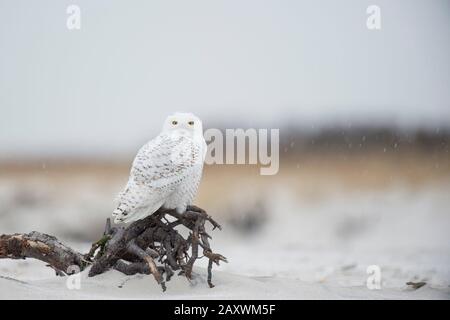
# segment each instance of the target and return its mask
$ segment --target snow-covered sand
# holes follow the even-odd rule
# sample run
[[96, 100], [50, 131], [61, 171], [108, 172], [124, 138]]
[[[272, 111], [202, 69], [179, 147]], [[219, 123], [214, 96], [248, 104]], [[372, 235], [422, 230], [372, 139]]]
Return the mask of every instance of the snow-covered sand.
[[[450, 237], [448, 231], [450, 224], [448, 185], [414, 191], [400, 187], [376, 192], [333, 193], [322, 201], [310, 202], [299, 200], [288, 190], [279, 189], [272, 198], [277, 200], [266, 204], [269, 219], [251, 235], [244, 235], [229, 225], [224, 224], [224, 231], [213, 231], [213, 248], [229, 258], [229, 264], [224, 264], [214, 270], [213, 281], [217, 286], [211, 290], [206, 283], [205, 259], [200, 260], [196, 269], [197, 279], [191, 283], [183, 277], [175, 276], [167, 285], [167, 291], [163, 293], [151, 276], [126, 276], [114, 271], [92, 278], [87, 278], [86, 271], [82, 273], [80, 290], [68, 290], [65, 277], [56, 277], [53, 271], [40, 262], [31, 260], [20, 261], [0, 260], [0, 299], [107, 299], [111, 298], [130, 299], [450, 299]], [[381, 273], [381, 290], [369, 290], [366, 285], [368, 276], [367, 267], [371, 265], [379, 266]], [[415, 290], [405, 284], [409, 281], [424, 281], [427, 285]], [[88, 244], [71, 244], [85, 251]]]
[[[0, 299], [7, 299], [444, 299], [449, 298], [448, 291], [442, 288], [431, 286], [426, 286], [415, 291], [404, 288], [384, 288], [380, 290], [368, 290], [363, 283], [358, 283], [357, 274], [347, 277], [355, 279], [355, 284], [341, 285], [338, 280], [327, 282], [323, 281], [315, 282], [303, 281], [296, 277], [272, 276], [261, 277], [240, 275], [222, 271], [216, 271], [214, 278], [215, 288], [209, 289], [206, 283], [205, 272], [204, 268], [196, 268], [197, 276], [197, 281], [190, 283], [183, 277], [176, 277], [168, 283], [167, 291], [163, 293], [150, 276], [126, 276], [114, 271], [92, 278], [87, 278], [86, 271], [82, 273], [80, 289], [69, 290], [66, 285], [67, 277], [55, 277], [50, 274], [37, 279], [35, 270], [32, 277], [36, 279], [22, 280], [15, 280], [1, 276], [0, 281]], [[21, 261], [20, 266], [8, 264], [7, 268], [30, 269], [36, 270], [38, 266], [33, 262], [25, 264]], [[20, 279], [27, 279], [26, 274], [21, 270]]]

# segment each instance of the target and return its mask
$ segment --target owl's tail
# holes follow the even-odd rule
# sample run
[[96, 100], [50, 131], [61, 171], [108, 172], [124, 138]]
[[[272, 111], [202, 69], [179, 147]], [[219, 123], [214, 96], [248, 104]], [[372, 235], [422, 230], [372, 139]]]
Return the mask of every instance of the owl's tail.
[[112, 216], [114, 217], [114, 221], [115, 223], [119, 223], [126, 222], [128, 214], [128, 212], [123, 208], [120, 205], [113, 211]]
[[159, 209], [163, 205], [163, 201], [157, 203], [152, 206], [142, 206], [128, 211], [120, 205], [114, 210], [112, 214], [114, 218], [114, 223], [128, 223], [140, 220], [150, 215]]

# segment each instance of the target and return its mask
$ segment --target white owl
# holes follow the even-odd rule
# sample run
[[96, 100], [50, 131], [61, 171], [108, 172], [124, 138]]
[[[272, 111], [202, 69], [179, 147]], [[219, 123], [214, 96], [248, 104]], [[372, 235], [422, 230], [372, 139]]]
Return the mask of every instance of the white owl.
[[162, 207], [169, 209], [175, 209], [180, 213], [184, 212], [187, 206], [191, 205], [196, 194], [202, 174], [203, 167], [207, 146], [203, 136], [202, 121], [192, 113], [175, 113], [166, 119], [161, 133], [142, 147], [139, 151], [134, 160], [127, 185], [118, 197], [118, 205], [113, 214], [115, 223], [130, 222], [142, 219], [153, 213]]

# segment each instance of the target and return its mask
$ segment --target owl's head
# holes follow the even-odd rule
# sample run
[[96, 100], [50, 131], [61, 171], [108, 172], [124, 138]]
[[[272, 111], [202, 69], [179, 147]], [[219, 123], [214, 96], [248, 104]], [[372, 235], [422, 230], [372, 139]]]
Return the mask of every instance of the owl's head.
[[198, 117], [191, 113], [185, 113], [177, 112], [167, 117], [164, 123], [163, 130], [165, 132], [176, 132], [184, 135], [184, 134], [193, 136], [196, 135], [203, 135], [202, 121]]

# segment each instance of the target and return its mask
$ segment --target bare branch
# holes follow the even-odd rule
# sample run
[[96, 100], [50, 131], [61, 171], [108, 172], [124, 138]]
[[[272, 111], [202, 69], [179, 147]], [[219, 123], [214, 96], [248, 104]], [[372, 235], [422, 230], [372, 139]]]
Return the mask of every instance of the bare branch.
[[[22, 259], [33, 258], [44, 261], [59, 274], [65, 274], [70, 266], [77, 265], [82, 271], [91, 264], [88, 276], [94, 276], [105, 272], [110, 269], [114, 269], [128, 275], [139, 273], [144, 274], [152, 274], [163, 290], [167, 289], [162, 275], [166, 274], [166, 281], [170, 280], [176, 270], [180, 270], [187, 278], [191, 279], [194, 264], [199, 257], [199, 247], [203, 248], [203, 255], [209, 259], [208, 270], [208, 286], [213, 287], [211, 281], [213, 263], [217, 264], [221, 261], [227, 262], [226, 257], [212, 252], [209, 241], [212, 237], [205, 231], [205, 221], [211, 222], [213, 229], [217, 228], [221, 229], [220, 225], [216, 222], [202, 209], [195, 206], [190, 206], [187, 211], [181, 214], [173, 210], [161, 209], [149, 216], [126, 226], [111, 226], [110, 219], [107, 219], [104, 233], [101, 239], [93, 244], [89, 252], [84, 255], [75, 251], [58, 241], [55, 237], [37, 232], [26, 234], [0, 235], [0, 258]], [[186, 239], [178, 232], [177, 227], [184, 227], [192, 231]], [[167, 214], [177, 220], [171, 222], [166, 218]]]
[[55, 237], [34, 231], [27, 234], [0, 235], [0, 258], [20, 259], [33, 258], [43, 261], [47, 263], [58, 272], [66, 273], [70, 266], [77, 265], [82, 270], [86, 267], [87, 263], [82, 254], [79, 253], [59, 242]]

